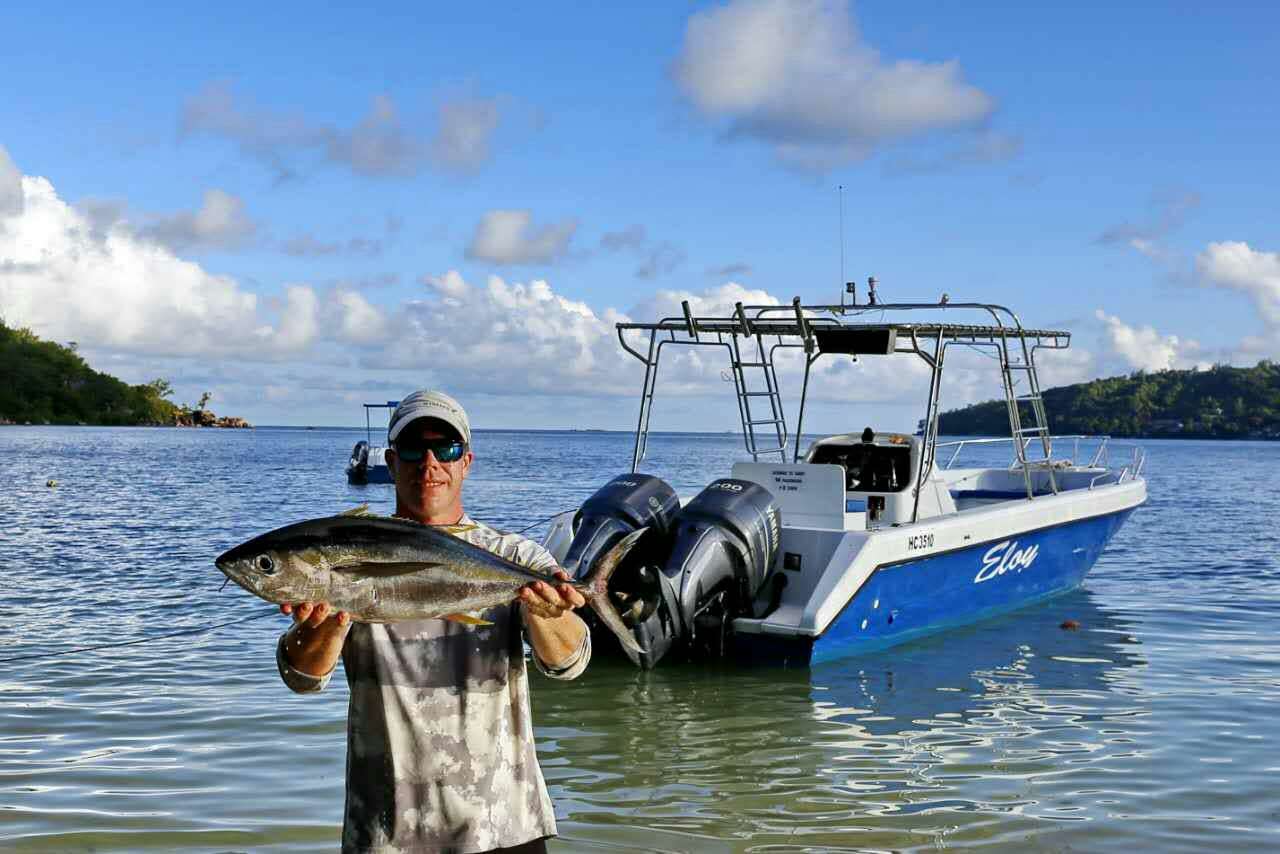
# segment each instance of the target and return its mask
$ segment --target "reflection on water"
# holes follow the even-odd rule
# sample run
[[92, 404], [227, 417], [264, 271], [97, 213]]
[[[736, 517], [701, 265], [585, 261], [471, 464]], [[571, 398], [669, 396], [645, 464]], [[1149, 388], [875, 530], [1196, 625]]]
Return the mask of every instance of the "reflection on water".
[[[904, 823], [921, 844], [991, 839], [995, 815], [1006, 833], [1033, 834], [1053, 821], [1089, 819], [1090, 806], [1064, 808], [1053, 799], [1043, 804], [1035, 791], [1041, 782], [1071, 783], [1087, 793], [1094, 767], [1133, 749], [1129, 729], [1149, 713], [1141, 701], [1122, 689], [1130, 669], [1145, 667], [1138, 643], [1122, 620], [1100, 608], [1090, 594], [1078, 591], [1049, 605], [891, 651], [837, 662], [809, 671], [690, 667], [641, 672], [614, 665], [577, 690], [544, 690], [537, 693], [540, 750], [567, 841], [586, 847], [601, 840], [620, 842], [641, 825], [672, 850], [687, 850], [694, 840], [736, 840], [747, 851], [794, 845], [833, 850], [904, 846]], [[1063, 613], [1082, 624], [1078, 632], [1060, 629]]]
[[[1120, 532], [1081, 592], [986, 623], [896, 648], [807, 670], [675, 666], [648, 673], [600, 659], [576, 682], [561, 685], [533, 676], [535, 735], [563, 834], [556, 851], [782, 851], [901, 850], [998, 843], [1012, 850], [1201, 850], [1274, 848], [1280, 821], [1280, 761], [1270, 747], [1280, 736], [1274, 710], [1280, 699], [1280, 533], [1259, 522], [1276, 516], [1275, 490], [1238, 491], [1234, 473], [1246, 466], [1261, 485], [1280, 476], [1280, 444], [1165, 443], [1150, 447], [1151, 499]], [[149, 637], [253, 614], [266, 606], [233, 587], [221, 592], [212, 556], [254, 532], [366, 501], [385, 512], [389, 489], [348, 487], [341, 469], [360, 431], [195, 431], [3, 428], [0, 441], [9, 487], [0, 493], [0, 738], [0, 851], [316, 851], [336, 848], [342, 803], [346, 690], [340, 678], [322, 696], [293, 696], [277, 681], [272, 652], [284, 618], [267, 618], [204, 634], [67, 658], [5, 663], [7, 659], [84, 644]], [[515, 530], [577, 503], [630, 463], [630, 437], [617, 435], [484, 433], [468, 491], [472, 514]], [[725, 470], [740, 448], [732, 437], [653, 436], [650, 456], [682, 492], [692, 492]]]

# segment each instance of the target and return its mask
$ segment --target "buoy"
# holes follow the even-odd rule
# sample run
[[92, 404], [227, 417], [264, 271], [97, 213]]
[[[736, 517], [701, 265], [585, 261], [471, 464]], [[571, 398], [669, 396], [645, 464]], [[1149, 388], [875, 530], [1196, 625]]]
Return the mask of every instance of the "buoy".
[[53, 479], [49, 479], [46, 483], [46, 487], [52, 488], [57, 486], [57, 481]]
[[1080, 623], [1073, 619], [1065, 619], [1060, 625], [1061, 630], [1075, 631], [1080, 628]]

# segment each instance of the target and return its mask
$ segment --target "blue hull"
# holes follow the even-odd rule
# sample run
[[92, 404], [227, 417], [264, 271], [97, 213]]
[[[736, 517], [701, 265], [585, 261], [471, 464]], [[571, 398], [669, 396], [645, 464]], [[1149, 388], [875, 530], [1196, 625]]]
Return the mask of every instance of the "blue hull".
[[361, 470], [348, 470], [347, 474], [349, 483], [358, 485], [367, 484], [386, 484], [393, 483], [388, 467], [384, 465], [371, 467]]
[[790, 665], [816, 664], [893, 645], [1020, 608], [1077, 588], [1114, 534], [1133, 510], [1013, 535], [1004, 540], [987, 542], [955, 551], [877, 568], [821, 636], [815, 639], [793, 641], [774, 636], [738, 634], [734, 638], [740, 652], [753, 661], [773, 660]]

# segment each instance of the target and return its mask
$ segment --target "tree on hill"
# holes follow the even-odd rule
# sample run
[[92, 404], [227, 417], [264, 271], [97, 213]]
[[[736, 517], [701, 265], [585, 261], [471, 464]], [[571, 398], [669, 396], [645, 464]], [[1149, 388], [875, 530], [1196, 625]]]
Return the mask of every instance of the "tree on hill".
[[0, 375], [6, 378], [0, 385], [0, 421], [43, 423], [79, 423], [109, 425], [172, 424], [176, 407], [166, 399], [173, 393], [168, 381], [160, 379], [133, 387], [114, 377], [93, 370], [78, 353], [74, 342], [66, 346], [42, 340], [29, 329], [10, 327], [0, 318]]
[[[1112, 377], [1043, 391], [1050, 429], [1056, 434], [1106, 434], [1118, 436], [1157, 435], [1234, 438], [1255, 437], [1280, 438], [1280, 367], [1266, 359], [1251, 369], [1216, 364], [1211, 370], [1166, 370], [1150, 373], [1139, 371], [1124, 377]], [[1009, 435], [1007, 404], [1002, 400], [981, 403], [940, 415], [939, 431], [954, 435]], [[1023, 403], [1024, 422], [1030, 416]]]

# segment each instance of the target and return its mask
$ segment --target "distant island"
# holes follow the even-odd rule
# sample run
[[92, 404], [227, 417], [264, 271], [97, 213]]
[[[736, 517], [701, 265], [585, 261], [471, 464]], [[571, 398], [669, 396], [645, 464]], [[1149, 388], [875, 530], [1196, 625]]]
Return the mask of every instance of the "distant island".
[[[1166, 370], [1152, 373], [1142, 372], [1045, 390], [1043, 394], [1051, 431], [1055, 434], [1102, 434], [1120, 437], [1167, 437], [1171, 438], [1280, 439], [1280, 366], [1266, 359], [1251, 369], [1219, 365], [1207, 370]], [[941, 414], [938, 432], [950, 435], [1009, 435], [1008, 405], [1002, 400], [977, 404]]]
[[219, 417], [205, 408], [210, 396], [207, 392], [196, 406], [174, 404], [169, 399], [173, 392], [167, 380], [157, 379], [145, 384], [131, 386], [116, 378], [92, 369], [78, 353], [75, 342], [65, 345], [42, 340], [29, 329], [11, 327], [0, 319], [0, 375], [5, 379], [0, 385], [0, 424], [73, 424], [119, 426], [157, 425], [176, 426], [251, 427], [243, 418]]

